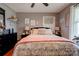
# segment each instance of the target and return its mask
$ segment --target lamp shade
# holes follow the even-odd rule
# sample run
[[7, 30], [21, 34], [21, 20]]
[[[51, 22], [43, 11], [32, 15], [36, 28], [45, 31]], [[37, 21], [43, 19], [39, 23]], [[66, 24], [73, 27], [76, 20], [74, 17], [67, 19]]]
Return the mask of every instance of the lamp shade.
[[0, 21], [0, 28], [4, 28], [4, 26]]
[[55, 27], [55, 30], [59, 30], [59, 27]]
[[27, 27], [26, 25], [25, 30], [29, 30], [30, 29], [28, 25]]

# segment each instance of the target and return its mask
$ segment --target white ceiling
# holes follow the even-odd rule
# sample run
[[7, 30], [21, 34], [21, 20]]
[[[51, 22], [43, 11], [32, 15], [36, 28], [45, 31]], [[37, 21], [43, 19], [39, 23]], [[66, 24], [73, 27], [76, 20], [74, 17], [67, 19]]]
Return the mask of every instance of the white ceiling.
[[33, 13], [55, 13], [59, 12], [67, 6], [70, 4], [68, 3], [49, 3], [49, 5], [50, 6], [46, 7], [41, 3], [36, 3], [34, 7], [32, 9], [31, 7], [31, 3], [7, 3], [5, 4], [16, 12], [20, 12]]

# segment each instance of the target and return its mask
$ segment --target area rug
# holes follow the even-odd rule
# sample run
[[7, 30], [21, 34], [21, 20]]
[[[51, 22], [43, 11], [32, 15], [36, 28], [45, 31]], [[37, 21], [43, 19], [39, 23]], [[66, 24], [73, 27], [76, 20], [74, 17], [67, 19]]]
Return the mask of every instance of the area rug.
[[12, 56], [13, 52], [13, 49], [12, 49], [5, 54], [3, 55], [6, 56]]

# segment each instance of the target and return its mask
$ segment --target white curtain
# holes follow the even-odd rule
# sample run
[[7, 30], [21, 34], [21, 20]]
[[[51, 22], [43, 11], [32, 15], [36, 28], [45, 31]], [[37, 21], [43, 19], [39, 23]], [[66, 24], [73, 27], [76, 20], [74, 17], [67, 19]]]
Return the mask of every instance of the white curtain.
[[71, 9], [72, 9], [71, 12], [71, 35], [70, 33], [72, 40], [75, 36], [79, 36], [79, 5], [75, 5], [77, 6], [72, 6]]
[[73, 21], [74, 27], [74, 36], [79, 36], [79, 5], [77, 5], [76, 7], [75, 5], [75, 10], [74, 21], [73, 19], [74, 23]]

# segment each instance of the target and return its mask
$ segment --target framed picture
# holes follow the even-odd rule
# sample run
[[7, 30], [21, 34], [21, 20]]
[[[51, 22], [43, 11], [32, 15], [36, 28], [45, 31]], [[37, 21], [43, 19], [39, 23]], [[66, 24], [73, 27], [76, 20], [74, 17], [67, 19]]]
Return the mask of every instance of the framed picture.
[[31, 26], [35, 26], [35, 20], [31, 20]]
[[29, 18], [25, 18], [25, 24], [28, 25], [30, 24], [30, 19]]

